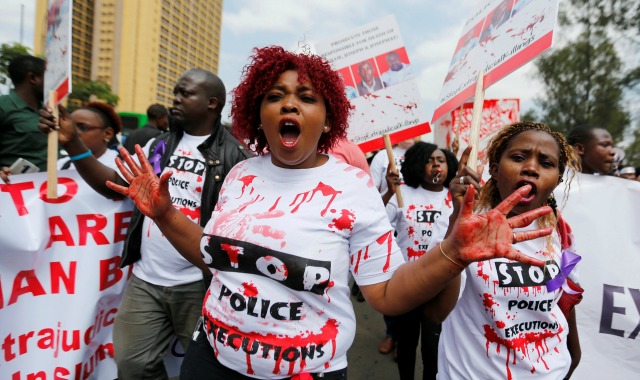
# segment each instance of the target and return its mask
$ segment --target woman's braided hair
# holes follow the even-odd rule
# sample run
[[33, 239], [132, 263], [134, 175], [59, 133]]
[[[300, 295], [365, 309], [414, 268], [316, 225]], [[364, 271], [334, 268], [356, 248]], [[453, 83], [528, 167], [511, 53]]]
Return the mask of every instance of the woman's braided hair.
[[[513, 137], [523, 132], [532, 130], [545, 132], [554, 138], [558, 145], [560, 154], [559, 156], [558, 171], [559, 178], [561, 180], [567, 167], [573, 169], [569, 181], [574, 177], [575, 173], [580, 171], [580, 162], [579, 158], [573, 149], [568, 143], [563, 134], [551, 130], [546, 124], [529, 122], [516, 122], [507, 125], [496, 134], [490, 141], [486, 151], [486, 156], [489, 161], [489, 166], [498, 165], [502, 155], [504, 153]], [[492, 176], [483, 186], [480, 192], [479, 198], [475, 205], [476, 209], [486, 209], [493, 208], [499, 204], [502, 200], [499, 193], [496, 181]], [[556, 211], [554, 206], [554, 213], [541, 218], [537, 221], [540, 226], [555, 226], [556, 222]], [[567, 185], [567, 192], [570, 186]]]

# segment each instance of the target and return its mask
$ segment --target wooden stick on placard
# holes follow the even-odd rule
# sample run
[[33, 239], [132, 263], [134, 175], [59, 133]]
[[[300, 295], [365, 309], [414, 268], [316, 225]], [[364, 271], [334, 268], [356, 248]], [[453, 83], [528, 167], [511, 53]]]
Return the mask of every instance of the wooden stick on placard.
[[456, 157], [459, 149], [460, 131], [460, 129], [461, 121], [463, 109], [463, 105], [461, 105], [459, 109], [458, 116], [454, 128], [453, 128], [455, 132], [453, 141], [451, 144], [452, 151]]
[[[47, 197], [50, 199], [54, 199], [58, 198], [57, 191], [58, 176], [57, 175], [58, 144], [58, 131], [53, 130], [48, 135], [47, 171]], [[56, 91], [54, 90], [49, 90], [48, 104], [49, 108], [53, 110], [53, 115], [56, 121], [58, 121], [59, 115], [57, 106]]]
[[[395, 164], [395, 160], [393, 155], [392, 146], [389, 135], [384, 133], [383, 138], [384, 142], [389, 161], [391, 171], [397, 173], [397, 168]], [[399, 209], [404, 207], [402, 195], [401, 190], [399, 186], [395, 187], [395, 192], [397, 200], [398, 205]]]
[[484, 90], [483, 86], [484, 72], [480, 71], [478, 74], [476, 85], [471, 124], [469, 138], [469, 144], [472, 148], [467, 165], [475, 170], [477, 166], [478, 148], [479, 138], [481, 119], [484, 101]]

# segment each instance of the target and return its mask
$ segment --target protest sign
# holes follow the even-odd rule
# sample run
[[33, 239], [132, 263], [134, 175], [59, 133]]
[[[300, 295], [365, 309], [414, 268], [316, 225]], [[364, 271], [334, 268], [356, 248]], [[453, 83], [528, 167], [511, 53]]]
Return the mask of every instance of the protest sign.
[[482, 3], [465, 22], [462, 35], [458, 42], [440, 93], [439, 105], [434, 112], [432, 120], [436, 120], [473, 97], [478, 73], [484, 72], [483, 88], [487, 88], [532, 59], [551, 46], [559, 0], [491, 0]]
[[324, 56], [343, 78], [346, 93], [353, 107], [353, 112], [349, 121], [348, 138], [360, 146], [365, 153], [385, 147], [381, 136], [390, 134], [391, 142], [395, 143], [430, 132], [426, 114], [423, 108], [415, 76], [415, 68], [411, 66], [395, 17], [388, 16], [382, 19], [354, 29], [349, 32], [321, 42], [315, 46], [317, 54]]
[[[458, 153], [461, 153], [469, 144], [469, 137], [472, 117], [473, 103], [468, 102], [444, 115], [439, 119], [432, 123], [432, 127], [434, 134], [434, 144], [451, 149], [454, 141], [458, 140]], [[520, 104], [519, 99], [485, 99], [483, 104], [480, 127], [479, 142], [479, 153], [481, 157], [491, 137], [500, 129], [507, 124], [514, 122], [519, 121], [520, 111]]]
[[55, 92], [55, 104], [59, 103], [63, 98], [71, 92], [71, 55], [72, 51], [71, 47], [72, 39], [71, 31], [72, 11], [73, 4], [72, 0], [49, 0], [48, 5], [46, 42], [46, 56], [47, 66], [44, 79], [44, 88], [45, 104], [49, 99], [50, 90]]

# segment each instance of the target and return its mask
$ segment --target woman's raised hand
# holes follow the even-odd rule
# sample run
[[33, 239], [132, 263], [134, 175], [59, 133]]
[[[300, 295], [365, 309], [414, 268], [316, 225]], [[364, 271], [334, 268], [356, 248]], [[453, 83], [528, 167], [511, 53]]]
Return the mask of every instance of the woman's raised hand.
[[478, 168], [472, 168], [467, 166], [468, 159], [471, 152], [472, 147], [468, 146], [463, 152], [459, 162], [456, 176], [451, 181], [449, 185], [449, 191], [452, 196], [454, 207], [455, 210], [459, 210], [464, 198], [467, 188], [471, 186], [475, 188], [477, 195], [481, 188], [481, 176], [483, 168], [483, 165], [479, 165]]
[[465, 264], [495, 258], [505, 258], [539, 266], [543, 266], [543, 262], [523, 254], [513, 247], [514, 243], [533, 239], [551, 234], [553, 230], [551, 227], [513, 233], [513, 229], [527, 226], [540, 217], [551, 213], [552, 209], [548, 205], [507, 219], [509, 213], [532, 188], [529, 184], [518, 189], [494, 208], [483, 214], [474, 214], [473, 209], [475, 190], [474, 186], [469, 186], [464, 198], [458, 218], [449, 237], [443, 241], [443, 250], [451, 252], [455, 251], [457, 259]]
[[140, 211], [147, 216], [153, 219], [160, 217], [164, 215], [173, 208], [168, 188], [168, 182], [173, 172], [164, 172], [159, 179], [140, 146], [136, 144], [135, 149], [140, 165], [137, 164], [125, 149], [121, 147], [120, 152], [127, 166], [123, 163], [121, 159], [116, 158], [116, 163], [125, 180], [129, 183], [128, 187], [118, 185], [110, 181], [106, 183], [108, 187], [132, 199]]
[[39, 120], [38, 127], [41, 132], [47, 134], [53, 131], [58, 131], [58, 142], [63, 145], [79, 137], [74, 123], [70, 116], [70, 114], [66, 108], [60, 104], [58, 107], [58, 120], [54, 117], [52, 109], [45, 105], [39, 110]]

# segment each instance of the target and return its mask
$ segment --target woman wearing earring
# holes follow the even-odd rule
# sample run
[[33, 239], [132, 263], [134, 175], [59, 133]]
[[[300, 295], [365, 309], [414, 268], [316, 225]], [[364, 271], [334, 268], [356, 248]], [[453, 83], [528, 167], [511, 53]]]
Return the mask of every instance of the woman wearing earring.
[[109, 148], [111, 146], [117, 144], [114, 136], [121, 131], [122, 127], [120, 118], [112, 107], [106, 103], [98, 102], [90, 102], [85, 106], [74, 111], [71, 115], [78, 131], [80, 138], [90, 150], [78, 156], [65, 157], [58, 160], [57, 166], [59, 170], [71, 169], [73, 162], [92, 154], [103, 164], [117, 170], [115, 163], [115, 158], [119, 156], [117, 151]]
[[[454, 261], [472, 262], [480, 251], [484, 258], [505, 257], [541, 265], [539, 261], [518, 254], [510, 247], [512, 227], [522, 226], [551, 211], [547, 208], [535, 210], [513, 220], [503, 217], [529, 188], [517, 191], [496, 209], [482, 215], [471, 215], [474, 191], [470, 188], [450, 238], [446, 240], [447, 256], [432, 247], [419, 260], [404, 264], [378, 191], [364, 172], [326, 154], [346, 133], [349, 105], [340, 78], [327, 61], [319, 56], [289, 52], [280, 47], [256, 48], [237, 88], [233, 91], [232, 114], [235, 133], [248, 141], [258, 156], [237, 164], [226, 177], [211, 219], [203, 229], [172, 206], [167, 188], [172, 172], [166, 172], [158, 179], [139, 146], [135, 148], [141, 166], [122, 148], [125, 164], [117, 158], [118, 168], [130, 185], [126, 187], [107, 182], [109, 187], [133, 199], [139, 209], [151, 218], [179, 252], [186, 258], [213, 277], [203, 303], [203, 315], [187, 351], [181, 369], [181, 379], [347, 379], [347, 351], [354, 338], [356, 325], [355, 316], [349, 296], [349, 272], [353, 275], [366, 299], [376, 310], [393, 315], [404, 313], [426, 302], [460, 272]], [[550, 230], [542, 229], [521, 236], [521, 240], [550, 234]], [[470, 234], [483, 229], [487, 235]]]
[[[565, 263], [578, 260], [571, 251], [570, 229], [557, 212], [552, 192], [561, 181], [567, 166], [579, 172], [579, 160], [563, 135], [540, 123], [518, 122], [506, 126], [493, 137], [487, 149], [491, 178], [482, 186], [476, 206], [478, 213], [492, 208], [514, 193], [528, 187], [527, 193], [513, 208], [507, 216], [517, 218], [529, 211], [545, 205], [553, 208], [554, 212], [536, 221], [532, 227], [514, 228], [512, 234], [512, 248], [544, 262], [544, 266], [532, 266], [501, 258], [471, 263], [463, 271], [465, 278], [462, 287], [459, 275], [435, 298], [426, 305], [425, 311], [435, 323], [443, 321], [438, 360], [438, 379], [568, 379], [580, 361], [580, 348], [574, 306], [580, 300], [580, 290], [571, 279], [575, 275]], [[461, 158], [457, 176], [452, 180], [450, 190], [455, 204], [449, 229], [455, 222], [467, 188], [479, 188], [480, 176], [466, 165], [470, 151], [468, 147]], [[552, 228], [552, 235], [524, 241], [520, 240], [534, 228]], [[446, 237], [439, 247], [449, 250]]]

